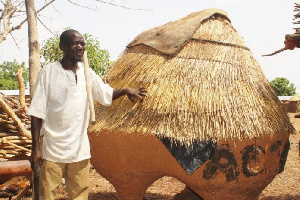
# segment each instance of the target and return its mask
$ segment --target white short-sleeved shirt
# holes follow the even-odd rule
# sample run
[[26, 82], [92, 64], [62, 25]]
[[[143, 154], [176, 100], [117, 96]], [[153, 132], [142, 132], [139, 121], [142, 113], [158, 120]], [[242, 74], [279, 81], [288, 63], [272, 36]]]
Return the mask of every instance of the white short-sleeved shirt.
[[[55, 162], [67, 163], [76, 162], [90, 158], [90, 147], [87, 132], [90, 114], [87, 97], [85, 78], [83, 64], [78, 62], [79, 68], [76, 72], [77, 76], [77, 84], [76, 82], [74, 73], [70, 70], [64, 70], [59, 61], [45, 66], [40, 71], [35, 86], [34, 95], [29, 108], [27, 114], [33, 116], [43, 119], [41, 131], [41, 135], [44, 135], [43, 144], [43, 153], [44, 159]], [[93, 99], [103, 105], [110, 106], [112, 102], [113, 88], [103, 82], [97, 74], [92, 70], [90, 70], [90, 79], [92, 90]]]

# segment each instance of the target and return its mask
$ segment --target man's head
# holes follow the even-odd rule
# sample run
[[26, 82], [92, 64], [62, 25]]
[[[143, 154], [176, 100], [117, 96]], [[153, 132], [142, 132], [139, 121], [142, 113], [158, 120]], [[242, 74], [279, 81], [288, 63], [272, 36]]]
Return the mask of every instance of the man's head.
[[74, 30], [67, 30], [63, 32], [60, 37], [60, 42], [59, 46], [60, 48], [63, 52], [63, 59], [66, 59], [73, 62], [77, 62], [81, 61], [83, 54], [85, 50], [85, 41], [83, 37], [78, 31]]

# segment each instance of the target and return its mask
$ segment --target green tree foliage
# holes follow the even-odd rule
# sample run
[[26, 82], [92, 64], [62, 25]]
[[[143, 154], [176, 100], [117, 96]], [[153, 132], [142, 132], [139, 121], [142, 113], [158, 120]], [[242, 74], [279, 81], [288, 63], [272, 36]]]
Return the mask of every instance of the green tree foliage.
[[296, 92], [296, 88], [293, 83], [289, 83], [291, 82], [286, 78], [282, 77], [278, 77], [271, 81], [270, 83], [273, 88], [278, 96], [293, 96]]
[[19, 68], [23, 68], [23, 74], [22, 74], [25, 85], [26, 87], [29, 77], [29, 69], [25, 67], [25, 63], [23, 61], [20, 65], [15, 59], [13, 62], [6, 62], [6, 61], [1, 64], [0, 65], [0, 89], [3, 90], [15, 90], [19, 88], [17, 77], [18, 70]]
[[[85, 40], [86, 44], [86, 48], [90, 67], [98, 74], [102, 76], [108, 71], [110, 66], [112, 62], [109, 59], [109, 52], [100, 48], [100, 43], [96, 37], [95, 39], [92, 35], [88, 34], [84, 34], [83, 36]], [[46, 61], [42, 64], [47, 64], [51, 62], [59, 61], [62, 57], [62, 52], [59, 47], [59, 37], [57, 34], [57, 36], [47, 39], [42, 45], [41, 51], [41, 55], [44, 59]]]

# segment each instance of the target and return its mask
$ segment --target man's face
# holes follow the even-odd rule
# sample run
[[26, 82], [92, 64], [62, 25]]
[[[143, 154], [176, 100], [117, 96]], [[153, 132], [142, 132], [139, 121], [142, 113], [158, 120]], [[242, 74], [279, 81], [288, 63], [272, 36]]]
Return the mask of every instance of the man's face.
[[71, 61], [76, 62], [80, 62], [82, 59], [83, 54], [86, 48], [85, 47], [85, 42], [83, 36], [79, 33], [75, 31], [70, 31], [72, 32], [69, 32], [67, 36], [68, 36], [66, 41], [63, 43], [61, 43], [60, 47], [63, 52], [63, 57]]

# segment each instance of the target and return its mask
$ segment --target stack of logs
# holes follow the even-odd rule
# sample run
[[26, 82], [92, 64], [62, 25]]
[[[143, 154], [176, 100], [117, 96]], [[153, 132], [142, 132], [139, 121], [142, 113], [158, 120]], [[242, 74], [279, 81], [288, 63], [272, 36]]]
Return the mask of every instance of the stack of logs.
[[0, 93], [0, 161], [9, 160], [18, 155], [23, 154], [30, 154], [31, 150], [30, 120], [26, 113], [27, 109], [27, 105], [25, 101], [25, 89], [24, 84], [22, 78], [22, 69], [19, 69], [18, 74], [19, 87], [20, 93], [19, 98], [6, 96], [2, 93]]
[[[4, 110], [1, 104], [0, 111], [0, 159], [4, 160], [8, 160], [19, 154], [27, 154], [31, 152], [31, 139], [27, 136], [30, 128], [30, 119], [26, 114], [24, 110], [16, 98], [5, 96], [2, 92], [0, 95], [0, 102], [5, 103], [9, 107], [11, 112], [14, 116], [12, 117]], [[22, 128], [19, 128], [18, 123], [24, 124]], [[25, 136], [20, 132], [24, 133], [25, 131]], [[21, 131], [19, 129], [25, 129]], [[15, 120], [12, 118], [16, 117]]]
[[25, 99], [25, 88], [22, 76], [22, 69], [18, 69], [19, 93], [20, 91], [19, 98], [8, 96], [0, 92], [0, 197], [9, 197], [9, 199], [18, 200], [22, 199], [28, 192], [30, 188], [31, 174], [30, 164], [28, 158], [31, 152], [31, 146], [30, 121], [29, 117], [26, 115], [27, 109], [27, 105]]

